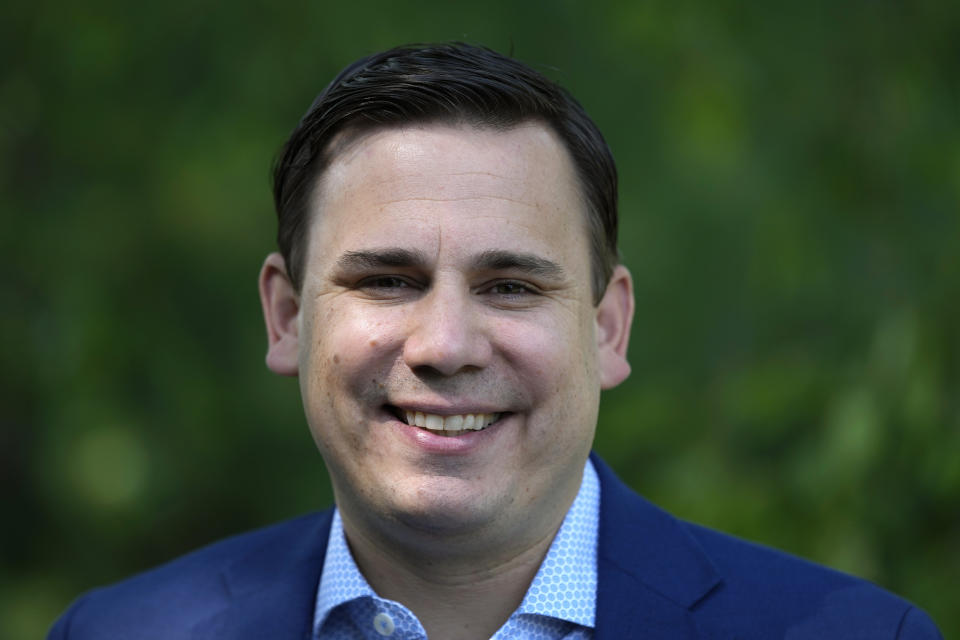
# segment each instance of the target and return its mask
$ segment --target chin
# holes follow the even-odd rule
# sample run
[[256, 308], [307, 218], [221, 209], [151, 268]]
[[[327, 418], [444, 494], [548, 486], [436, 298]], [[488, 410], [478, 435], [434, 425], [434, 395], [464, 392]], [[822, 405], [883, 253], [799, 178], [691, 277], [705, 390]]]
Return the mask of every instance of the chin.
[[480, 495], [475, 491], [465, 492], [449, 486], [449, 478], [437, 480], [437, 482], [447, 481], [447, 486], [440, 488], [430, 486], [433, 481], [412, 489], [411, 500], [406, 504], [394, 505], [393, 518], [408, 528], [437, 536], [448, 537], [455, 537], [463, 535], [474, 535], [480, 530], [492, 524], [504, 509], [493, 506], [497, 501], [488, 495]]

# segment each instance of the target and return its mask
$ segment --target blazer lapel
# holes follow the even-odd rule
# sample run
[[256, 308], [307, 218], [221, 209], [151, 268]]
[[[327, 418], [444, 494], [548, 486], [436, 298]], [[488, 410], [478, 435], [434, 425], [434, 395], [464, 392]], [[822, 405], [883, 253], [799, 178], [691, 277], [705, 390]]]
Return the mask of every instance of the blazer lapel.
[[221, 575], [230, 601], [227, 606], [194, 628], [194, 639], [207, 639], [239, 640], [269, 638], [273, 640], [303, 640], [311, 637], [316, 594], [324, 559], [331, 520], [332, 509], [309, 519], [291, 535], [255, 549], [227, 567]]
[[704, 638], [697, 626], [690, 609], [720, 584], [721, 578], [716, 568], [700, 545], [680, 521], [642, 498], [623, 484], [595, 453], [591, 457], [601, 482], [601, 509], [598, 546], [598, 583], [595, 640], [634, 638], [671, 640]]

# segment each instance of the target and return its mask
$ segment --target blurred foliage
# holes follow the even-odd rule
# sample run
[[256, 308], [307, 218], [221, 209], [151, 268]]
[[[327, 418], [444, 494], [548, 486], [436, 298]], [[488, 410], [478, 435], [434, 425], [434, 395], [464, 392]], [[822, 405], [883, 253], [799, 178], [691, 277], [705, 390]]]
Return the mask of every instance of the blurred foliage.
[[0, 11], [0, 172], [6, 269], [2, 282], [0, 484], [8, 516], [1, 530], [0, 638], [36, 638], [79, 591], [138, 571], [216, 538], [328, 504], [331, 490], [302, 418], [296, 382], [269, 375], [254, 279], [275, 232], [267, 179], [270, 160], [316, 92], [346, 63], [366, 53], [404, 42], [459, 39], [486, 44], [538, 66], [577, 95], [604, 130], [618, 159], [622, 183], [622, 250], [635, 277], [638, 308], [631, 350], [633, 377], [604, 399], [596, 447], [634, 487], [678, 514], [869, 578], [928, 609], [949, 637], [960, 637], [956, 580], [960, 567], [960, 9], [956, 2], [614, 2], [352, 3], [290, 2], [9, 2]]

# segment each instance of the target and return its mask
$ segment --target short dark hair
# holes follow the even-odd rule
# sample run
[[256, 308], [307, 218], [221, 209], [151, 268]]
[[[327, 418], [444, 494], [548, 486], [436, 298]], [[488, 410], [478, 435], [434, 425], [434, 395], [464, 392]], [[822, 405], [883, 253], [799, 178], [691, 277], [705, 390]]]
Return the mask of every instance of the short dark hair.
[[322, 173], [332, 161], [330, 143], [338, 133], [412, 124], [452, 123], [505, 131], [526, 122], [541, 122], [554, 130], [571, 156], [583, 196], [591, 244], [593, 302], [598, 303], [618, 261], [617, 244], [617, 174], [613, 157], [599, 130], [580, 105], [567, 91], [521, 62], [484, 47], [459, 43], [420, 45], [406, 45], [365, 57], [349, 65], [318, 95], [281, 150], [273, 169], [273, 191], [278, 220], [278, 244], [294, 287], [300, 291], [305, 258], [311, 196]]

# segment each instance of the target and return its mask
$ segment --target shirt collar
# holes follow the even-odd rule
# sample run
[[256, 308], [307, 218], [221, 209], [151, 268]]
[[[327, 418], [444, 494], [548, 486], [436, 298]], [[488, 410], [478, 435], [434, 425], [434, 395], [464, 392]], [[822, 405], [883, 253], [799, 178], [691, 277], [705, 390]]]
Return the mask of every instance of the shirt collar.
[[[591, 628], [595, 627], [597, 568], [596, 564], [600, 500], [600, 484], [592, 462], [588, 459], [585, 465], [580, 489], [514, 616], [526, 614], [546, 616], [568, 621]], [[365, 597], [377, 597], [357, 566], [347, 544], [339, 511], [335, 509], [332, 521], [321, 578], [319, 583], [314, 618], [314, 633], [316, 638], [324, 622], [335, 607]]]
[[585, 466], [580, 489], [516, 613], [521, 614], [537, 614], [565, 620], [584, 626], [593, 628], [595, 624], [597, 575], [597, 550], [600, 498], [600, 487], [598, 477], [592, 463], [588, 458]]
[[337, 606], [366, 596], [375, 598], [375, 593], [359, 570], [348, 547], [344, 533], [339, 509], [335, 508], [331, 525], [323, 568], [319, 584], [314, 619], [314, 637], [318, 637], [318, 632], [331, 611]]

